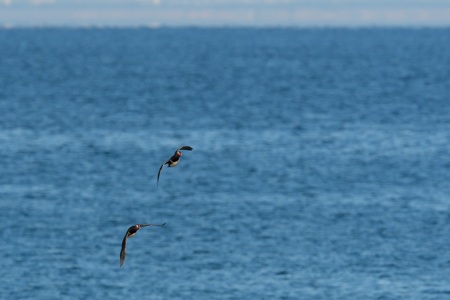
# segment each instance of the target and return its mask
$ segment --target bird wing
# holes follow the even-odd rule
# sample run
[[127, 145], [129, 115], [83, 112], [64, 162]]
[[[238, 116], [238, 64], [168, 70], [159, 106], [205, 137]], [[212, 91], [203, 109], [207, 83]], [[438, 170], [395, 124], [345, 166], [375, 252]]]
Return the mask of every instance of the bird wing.
[[164, 224], [137, 224], [141, 227], [152, 226], [163, 226], [167, 223], [162, 223]]
[[168, 161], [167, 161], [163, 163], [159, 169], [157, 179], [157, 187], [158, 187], [160, 175], [162, 169], [164, 165], [168, 163]]
[[127, 232], [123, 239], [122, 243], [122, 247], [120, 253], [120, 268], [123, 264], [126, 256], [126, 251], [127, 239], [129, 234], [128, 230]]
[[182, 150], [186, 150], [190, 151], [194, 149], [193, 148], [189, 146], [182, 146], [178, 148], [175, 152], [175, 155], [178, 151]]

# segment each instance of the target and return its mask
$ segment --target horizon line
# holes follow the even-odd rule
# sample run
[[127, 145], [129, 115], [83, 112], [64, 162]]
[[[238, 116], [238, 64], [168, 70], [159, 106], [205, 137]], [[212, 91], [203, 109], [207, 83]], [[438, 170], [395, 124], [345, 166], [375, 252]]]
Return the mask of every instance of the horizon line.
[[276, 24], [129, 24], [125, 25], [121, 24], [11, 24], [5, 23], [0, 25], [0, 29], [59, 29], [140, 29], [172, 29], [193, 28], [204, 29], [213, 28], [236, 29], [242, 28], [243, 29], [328, 29], [450, 29], [450, 24], [443, 25], [437, 24], [363, 24], [347, 25], [343, 24], [307, 25], [294, 24], [290, 25]]

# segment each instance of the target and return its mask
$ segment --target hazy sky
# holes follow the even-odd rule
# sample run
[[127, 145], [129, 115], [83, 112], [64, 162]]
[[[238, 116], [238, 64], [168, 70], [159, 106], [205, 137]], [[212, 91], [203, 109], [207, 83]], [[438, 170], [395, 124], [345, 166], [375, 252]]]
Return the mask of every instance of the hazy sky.
[[450, 26], [450, 0], [169, 0], [34, 0], [0, 0], [0, 26], [40, 26], [44, 25], [95, 26], [157, 26], [164, 25], [175, 26], [184, 25], [243, 26], [374, 26]]

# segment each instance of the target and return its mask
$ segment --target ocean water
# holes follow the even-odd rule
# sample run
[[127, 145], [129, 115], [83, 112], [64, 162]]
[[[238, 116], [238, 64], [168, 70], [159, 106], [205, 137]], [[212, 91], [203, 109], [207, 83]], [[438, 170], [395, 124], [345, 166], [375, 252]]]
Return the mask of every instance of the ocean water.
[[[2, 222], [0, 250], [0, 299], [450, 299], [450, 29], [272, 29], [268, 28], [52, 29], [0, 29], [0, 218]], [[165, 223], [165, 227], [144, 227], [128, 242], [126, 263], [119, 269], [119, 252], [126, 228], [137, 223]], [[158, 189], [155, 184], [158, 168], [181, 145], [192, 145], [193, 151], [185, 151], [177, 168], [163, 168]]]

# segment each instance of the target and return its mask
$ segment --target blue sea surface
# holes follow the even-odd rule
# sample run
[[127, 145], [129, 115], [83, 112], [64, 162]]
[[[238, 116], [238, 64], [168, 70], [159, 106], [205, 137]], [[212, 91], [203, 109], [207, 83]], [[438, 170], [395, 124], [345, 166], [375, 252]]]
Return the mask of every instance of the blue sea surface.
[[[360, 29], [191, 28], [123, 29], [118, 28], [0, 29], [0, 236], [0, 299], [341, 299], [450, 299], [450, 29], [402, 29], [398, 28]], [[165, 223], [166, 227], [144, 227], [128, 243], [125, 264], [119, 268], [119, 251], [127, 228], [137, 223]], [[155, 180], [159, 168], [181, 145], [191, 145], [194, 151], [185, 151], [177, 168], [163, 168], [158, 189]]]

